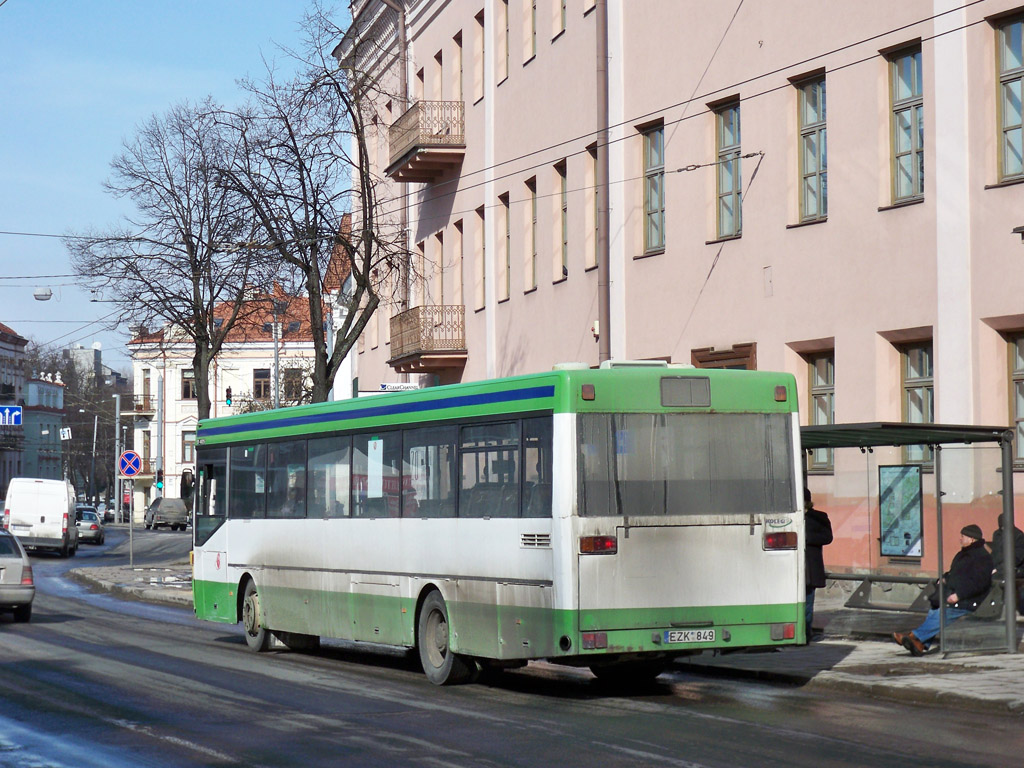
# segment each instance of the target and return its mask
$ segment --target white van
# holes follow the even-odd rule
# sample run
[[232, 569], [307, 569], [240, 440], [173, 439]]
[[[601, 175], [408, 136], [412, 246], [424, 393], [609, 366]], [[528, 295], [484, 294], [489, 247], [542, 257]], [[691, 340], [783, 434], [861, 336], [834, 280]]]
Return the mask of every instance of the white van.
[[15, 535], [26, 548], [49, 548], [58, 552], [64, 557], [76, 554], [78, 545], [78, 533], [75, 514], [75, 488], [65, 480], [53, 480], [29, 478], [13, 478], [8, 485], [3, 514], [3, 527]]

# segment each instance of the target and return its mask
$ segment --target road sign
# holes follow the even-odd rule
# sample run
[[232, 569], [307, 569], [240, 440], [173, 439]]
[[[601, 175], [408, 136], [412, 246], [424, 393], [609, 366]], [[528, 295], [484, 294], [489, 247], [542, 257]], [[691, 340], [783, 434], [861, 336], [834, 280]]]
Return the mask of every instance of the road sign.
[[70, 427], [60, 428], [60, 439], [63, 441], [67, 441], [72, 439], [72, 432]]
[[0, 426], [22, 426], [22, 406], [2, 406], [0, 409]]
[[133, 477], [140, 473], [142, 464], [141, 459], [138, 453], [132, 450], [126, 450], [119, 456], [119, 469], [121, 474], [128, 477]]

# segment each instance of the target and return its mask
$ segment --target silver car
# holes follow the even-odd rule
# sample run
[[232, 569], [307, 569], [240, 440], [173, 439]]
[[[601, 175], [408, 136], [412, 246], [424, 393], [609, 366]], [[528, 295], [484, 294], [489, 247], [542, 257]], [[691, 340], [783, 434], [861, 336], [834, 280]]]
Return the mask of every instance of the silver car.
[[29, 622], [35, 591], [32, 569], [28, 556], [17, 538], [7, 531], [0, 528], [0, 612], [13, 611], [15, 622]]
[[79, 542], [90, 542], [96, 544], [103, 544], [105, 540], [105, 534], [102, 520], [99, 515], [93, 507], [80, 505], [76, 507], [76, 522], [79, 532]]

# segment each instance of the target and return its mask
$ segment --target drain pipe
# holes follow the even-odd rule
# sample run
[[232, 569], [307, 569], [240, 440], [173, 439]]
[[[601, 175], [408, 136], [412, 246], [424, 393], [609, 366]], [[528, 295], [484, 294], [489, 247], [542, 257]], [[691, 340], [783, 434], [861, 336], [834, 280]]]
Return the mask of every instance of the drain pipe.
[[595, 190], [597, 201], [598, 319], [599, 363], [611, 358], [610, 285], [609, 169], [608, 147], [609, 135], [609, 108], [608, 93], [609, 85], [608, 62], [608, 15], [607, 0], [596, 0], [596, 40], [597, 120], [598, 124], [597, 139], [597, 159], [595, 173]]

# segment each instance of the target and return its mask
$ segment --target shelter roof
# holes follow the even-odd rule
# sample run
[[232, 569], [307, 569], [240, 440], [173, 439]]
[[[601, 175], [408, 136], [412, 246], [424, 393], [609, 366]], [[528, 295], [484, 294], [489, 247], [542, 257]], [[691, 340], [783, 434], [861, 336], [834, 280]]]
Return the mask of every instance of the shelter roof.
[[894, 422], [867, 422], [808, 426], [801, 427], [801, 439], [803, 449], [883, 446], [964, 444], [998, 442], [1011, 439], [1013, 435], [1012, 428], [1004, 426], [956, 425], [948, 424], [926, 423], [918, 424]]

